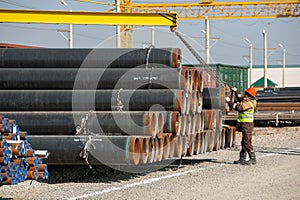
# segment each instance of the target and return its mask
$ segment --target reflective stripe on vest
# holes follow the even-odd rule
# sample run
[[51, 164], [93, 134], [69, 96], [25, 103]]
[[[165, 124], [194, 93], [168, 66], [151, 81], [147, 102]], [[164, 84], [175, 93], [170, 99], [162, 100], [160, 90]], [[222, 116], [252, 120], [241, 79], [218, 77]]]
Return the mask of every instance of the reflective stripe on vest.
[[252, 108], [248, 110], [243, 112], [239, 112], [238, 118], [237, 121], [240, 122], [254, 122], [254, 106], [252, 102], [250, 102]]

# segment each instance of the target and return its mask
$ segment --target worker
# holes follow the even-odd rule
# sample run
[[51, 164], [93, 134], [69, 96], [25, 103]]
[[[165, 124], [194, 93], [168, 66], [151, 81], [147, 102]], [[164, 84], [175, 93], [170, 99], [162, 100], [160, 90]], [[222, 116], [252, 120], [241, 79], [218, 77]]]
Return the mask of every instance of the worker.
[[[235, 94], [237, 98], [237, 102], [235, 104], [233, 101], [229, 101], [228, 104], [230, 108], [235, 110], [239, 112], [237, 122], [237, 130], [242, 132], [242, 139], [241, 144], [242, 148], [240, 152], [240, 156], [239, 160], [233, 162], [236, 164], [248, 165], [252, 164], [256, 164], [256, 157], [253, 149], [252, 142], [252, 133], [254, 126], [254, 112], [256, 105], [256, 99], [255, 101], [256, 94], [256, 90], [253, 88], [248, 88], [245, 92], [243, 97], [240, 92], [235, 88], [231, 88]], [[247, 162], [246, 160], [247, 152], [250, 158]]]

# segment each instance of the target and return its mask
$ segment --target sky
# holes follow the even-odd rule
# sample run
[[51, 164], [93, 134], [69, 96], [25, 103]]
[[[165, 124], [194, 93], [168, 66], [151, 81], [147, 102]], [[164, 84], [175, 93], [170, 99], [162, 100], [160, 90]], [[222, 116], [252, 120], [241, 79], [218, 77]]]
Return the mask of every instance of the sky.
[[[263, 65], [263, 36], [262, 31], [266, 29], [267, 35], [267, 43], [268, 47], [276, 50], [268, 50], [268, 65], [281, 65], [282, 55], [282, 50], [279, 46], [280, 43], [286, 48], [286, 65], [300, 64], [300, 18], [278, 18], [276, 19], [246, 19], [224, 20], [210, 20], [210, 30], [211, 37], [219, 38], [219, 40], [210, 40], [211, 45], [210, 54], [211, 58], [210, 63], [218, 63], [234, 65], [248, 65], [247, 55], [249, 57], [249, 45], [245, 40], [245, 36], [249, 39], [253, 45], [253, 65]], [[6, 23], [1, 23], [0, 28], [1, 32], [0, 37], [0, 43], [13, 43], [27, 45], [32, 45], [53, 48], [68, 48], [68, 41], [56, 30], [61, 29], [68, 29], [68, 25], [34, 24]], [[74, 48], [115, 47], [115, 27], [111, 26], [91, 25], [73, 25]], [[205, 30], [205, 23], [202, 19], [192, 21], [180, 21], [177, 29], [188, 41], [193, 47], [205, 60], [204, 46], [205, 48], [204, 35], [200, 30]], [[13, 9], [61, 10], [69, 10], [57, 0], [0, 0], [0, 8]], [[180, 47], [183, 51], [184, 62], [191, 64], [195, 63], [196, 61], [180, 41], [173, 34], [168, 27], [155, 27], [155, 47]], [[142, 48], [144, 44], [151, 42], [151, 27], [135, 27], [134, 32], [134, 47]], [[109, 6], [86, 3], [79, 2], [75, 0], [65, 0], [74, 11], [102, 11], [113, 8]], [[133, 2], [140, 3], [159, 2], [163, 2], [155, 0], [149, 1], [138, 0]], [[168, 0], [164, 2], [188, 2], [188, 1]], [[114, 0], [104, 0], [100, 2], [114, 3]]]

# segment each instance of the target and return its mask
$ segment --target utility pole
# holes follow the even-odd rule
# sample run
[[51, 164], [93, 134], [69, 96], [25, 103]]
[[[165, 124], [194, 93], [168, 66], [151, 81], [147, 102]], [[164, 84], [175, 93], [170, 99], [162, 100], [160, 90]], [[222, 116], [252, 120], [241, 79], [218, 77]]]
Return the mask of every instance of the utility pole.
[[279, 45], [282, 49], [282, 86], [284, 89], [285, 85], [285, 70], [286, 56], [286, 50], [282, 44], [279, 44]]
[[[73, 28], [72, 24], [69, 24], [69, 40], [68, 38], [69, 44], [69, 48], [73, 48]], [[63, 0], [61, 0], [61, 4], [68, 8], [71, 13], [72, 11], [72, 10], [70, 6]]]
[[206, 28], [205, 33], [205, 42], [206, 58], [206, 64], [209, 65], [210, 63], [210, 34], [209, 21], [207, 16], [205, 16], [205, 30]]
[[253, 61], [252, 54], [253, 56], [252, 52], [253, 46], [249, 39], [247, 38], [244, 39], [249, 43], [249, 84], [247, 85], [251, 86], [252, 80], [252, 69]]
[[[116, 26], [116, 48], [121, 48], [121, 26], [119, 25], [120, 26]], [[116, 8], [116, 12], [119, 13], [120, 13], [121, 9], [120, 10], [120, 5], [121, 1], [120, 3], [121, 0], [115, 0]]]
[[154, 47], [155, 47], [155, 37], [154, 26], [152, 26], [151, 31], [151, 46]]
[[264, 49], [263, 47], [264, 57], [263, 55], [264, 59], [264, 88], [267, 88], [267, 34], [265, 30], [263, 30], [263, 35]]

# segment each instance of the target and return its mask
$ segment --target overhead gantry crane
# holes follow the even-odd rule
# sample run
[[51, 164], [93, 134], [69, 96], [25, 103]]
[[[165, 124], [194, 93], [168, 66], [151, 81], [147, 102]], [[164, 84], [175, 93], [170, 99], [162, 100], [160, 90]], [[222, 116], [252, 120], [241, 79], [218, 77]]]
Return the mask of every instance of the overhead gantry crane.
[[230, 19], [253, 18], [269, 18], [292, 17], [300, 17], [300, 0], [290, 0], [256, 1], [243, 1], [221, 2], [217, 2], [213, 0], [203, 0], [199, 3], [195, 2], [189, 3], [167, 3], [153, 4], [155, 3], [147, 4], [133, 3], [128, 0], [124, 0], [120, 5], [126, 8], [131, 8], [130, 13], [146, 13], [169, 12], [177, 12], [180, 20], [203, 20], [206, 16], [210, 19]]
[[[116, 0], [115, 8], [111, 9], [110, 12], [141, 13], [175, 12], [178, 13], [179, 20], [204, 20], [205, 18], [210, 20], [239, 19], [262, 18], [283, 18], [300, 17], [300, 0], [289, 0], [257, 1], [241, 1], [223, 2], [219, 2], [212, 0], [203, 0], [198, 2], [178, 3], [134, 3], [130, 0]], [[128, 25], [119, 27], [120, 37], [121, 42], [119, 47], [127, 47], [132, 45], [132, 33], [133, 27]], [[105, 3], [93, 0], [76, 0], [82, 2], [87, 2], [97, 4], [105, 4]]]

